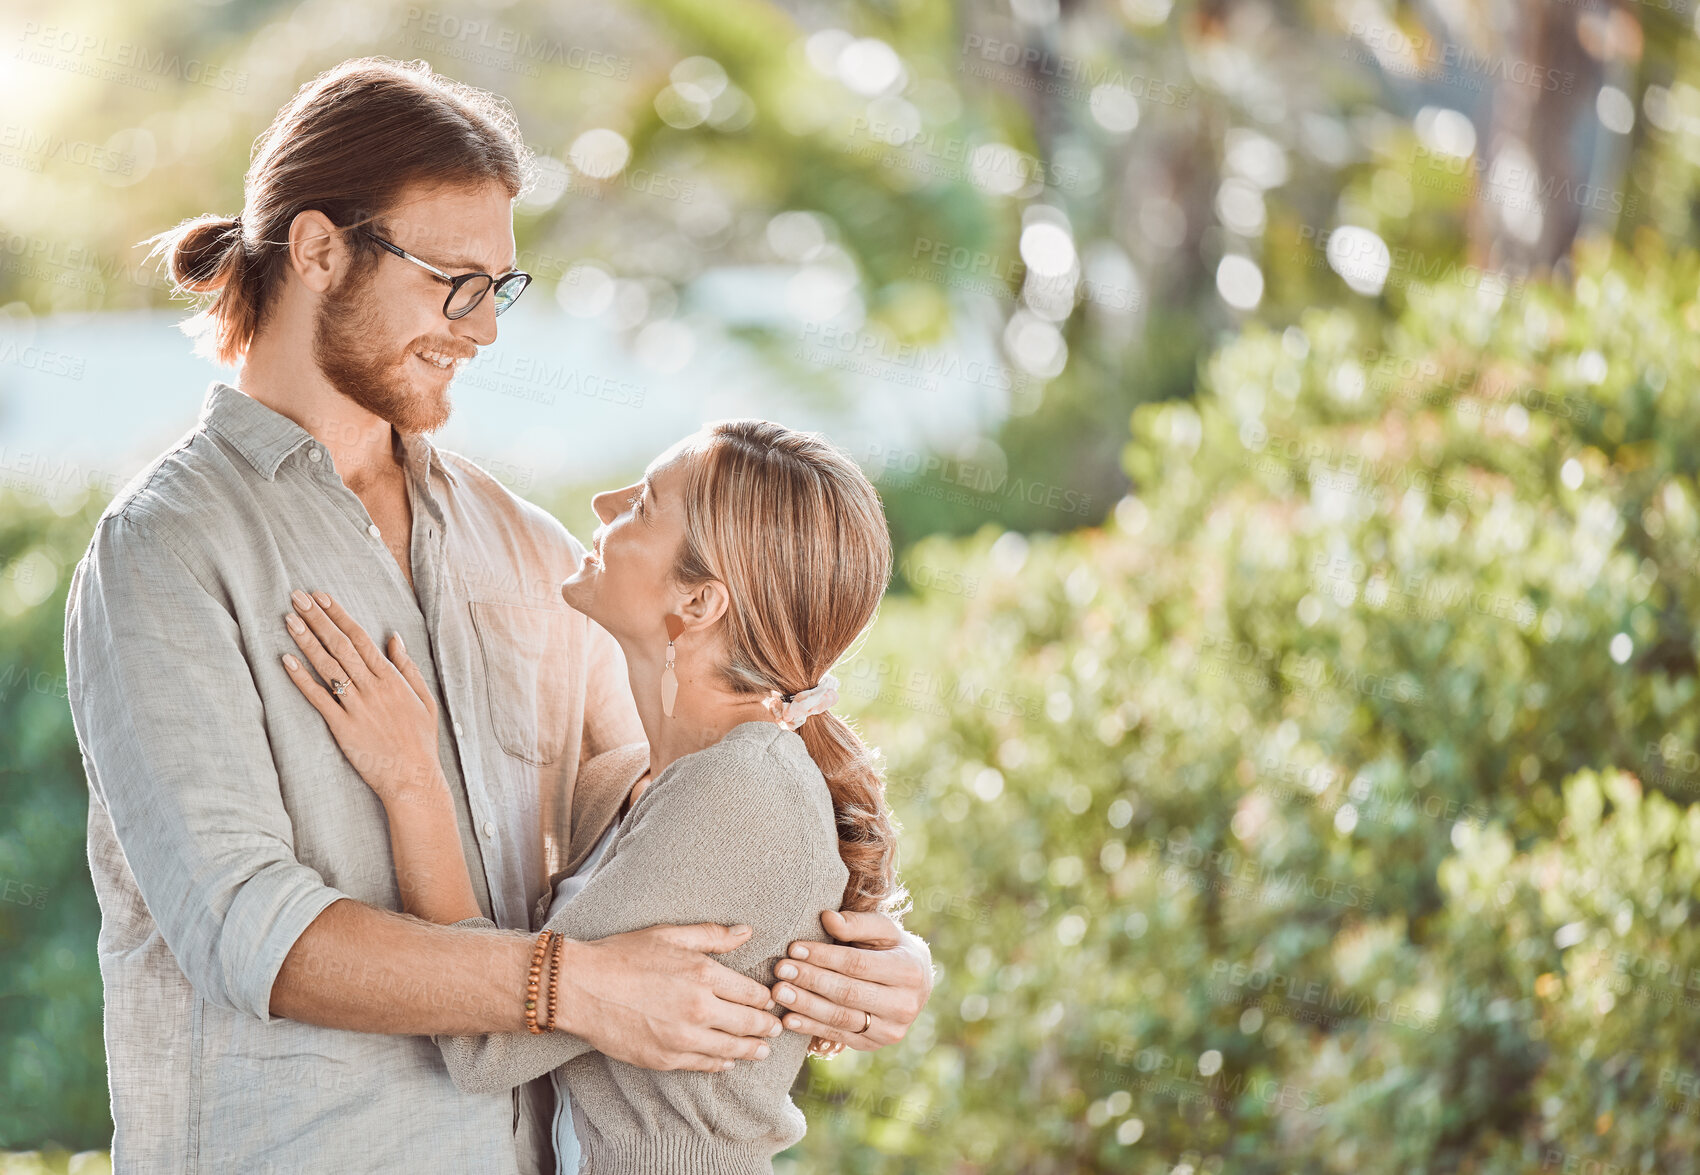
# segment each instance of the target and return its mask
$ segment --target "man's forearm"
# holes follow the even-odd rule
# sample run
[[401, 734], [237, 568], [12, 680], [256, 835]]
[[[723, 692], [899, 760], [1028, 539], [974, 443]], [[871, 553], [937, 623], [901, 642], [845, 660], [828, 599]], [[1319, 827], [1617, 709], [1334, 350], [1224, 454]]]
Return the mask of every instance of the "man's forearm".
[[475, 1034], [525, 1030], [523, 1002], [532, 949], [531, 936], [511, 931], [484, 931], [440, 926], [344, 898], [329, 905], [297, 940], [284, 961], [271, 991], [271, 1014], [320, 1026], [383, 1034]]

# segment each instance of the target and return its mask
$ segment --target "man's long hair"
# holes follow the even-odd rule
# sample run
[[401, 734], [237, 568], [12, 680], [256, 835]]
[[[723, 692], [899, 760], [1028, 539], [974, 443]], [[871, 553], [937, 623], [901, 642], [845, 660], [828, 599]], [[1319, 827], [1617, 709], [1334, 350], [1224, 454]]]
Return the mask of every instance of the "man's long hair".
[[[244, 186], [244, 205], [239, 218], [204, 214], [150, 239], [154, 256], [166, 256], [177, 292], [201, 297], [199, 311], [183, 325], [203, 353], [228, 366], [239, 362], [264, 320], [285, 270], [291, 223], [303, 211], [319, 210], [341, 229], [367, 223], [391, 210], [409, 185], [498, 183], [517, 198], [532, 182], [532, 164], [511, 107], [494, 95], [434, 74], [427, 64], [374, 57], [347, 61], [304, 84], [257, 140]], [[378, 246], [352, 232], [347, 239], [361, 270], [375, 262]]]

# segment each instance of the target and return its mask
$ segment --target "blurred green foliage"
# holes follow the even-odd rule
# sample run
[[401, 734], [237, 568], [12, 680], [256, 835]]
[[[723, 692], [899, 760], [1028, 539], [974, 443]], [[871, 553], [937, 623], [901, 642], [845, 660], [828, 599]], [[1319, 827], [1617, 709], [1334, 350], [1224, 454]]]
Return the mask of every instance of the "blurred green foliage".
[[1459, 285], [1428, 288], [1383, 329], [1340, 311], [1313, 310], [1285, 332], [1251, 328], [1211, 360], [1198, 398], [1139, 410], [1127, 467], [1138, 488], [1105, 528], [1055, 538], [988, 531], [972, 542], [929, 540], [910, 551], [940, 586], [886, 607], [874, 637], [843, 675], [890, 760], [888, 785], [905, 825], [905, 879], [918, 898], [912, 921], [947, 971], [924, 1022], [907, 1042], [881, 1053], [815, 1063], [805, 1089], [843, 1087], [842, 1109], [813, 1119], [803, 1170], [1134, 1171], [1517, 1172], [1595, 1160], [1627, 1171], [1680, 1170], [1700, 1145], [1700, 1067], [1688, 1057], [1700, 940], [1691, 929], [1700, 876], [1695, 694], [1700, 418], [1688, 389], [1700, 378], [1696, 258], [1646, 236], [1637, 252], [1585, 246], [1570, 284], [1533, 284], [1513, 300]]
[[[623, 74], [544, 69], [443, 31], [449, 8], [231, 3], [197, 25], [162, 5], [68, 8], [65, 23], [226, 61], [246, 85], [122, 92], [37, 73], [32, 129], [72, 133], [153, 162], [147, 184], [54, 167], [0, 191], [7, 228], [119, 259], [116, 281], [82, 285], [0, 266], [0, 295], [41, 313], [160, 304], [159, 282], [127, 273], [130, 244], [182, 216], [237, 207], [246, 144], [310, 72], [356, 52], [415, 57], [512, 97], [529, 140], [569, 174], [567, 197], [517, 214], [520, 248], [546, 282], [583, 259], [643, 286], [653, 308], [688, 307], [693, 278], [718, 266], [808, 264], [849, 278], [875, 338], [930, 342], [975, 325], [956, 293], [963, 271], [912, 275], [924, 240], [993, 258], [999, 317], [1028, 309], [1020, 237], [1029, 210], [1065, 213], [1082, 277], [1138, 297], [1136, 314], [1077, 290], [1055, 320], [1068, 363], [928, 472], [876, 471], [900, 548], [897, 584], [871, 637], [841, 668], [847, 703], [889, 758], [888, 789], [905, 826], [903, 871], [943, 976], [927, 1013], [901, 1046], [809, 1064], [794, 1093], [812, 1122], [792, 1169], [855, 1172], [1358, 1172], [1684, 1169], [1700, 1141], [1700, 1061], [1685, 1059], [1700, 942], [1688, 929], [1700, 881], [1695, 627], [1700, 564], [1700, 263], [1692, 253], [1700, 185], [1700, 45], [1674, 5], [1558, 5], [1539, 46], [1519, 40], [1540, 6], [1387, 5], [1388, 28], [1495, 63], [1576, 48], [1570, 134], [1531, 138], [1539, 175], [1590, 179], [1621, 207], [1589, 210], [1579, 251], [1564, 234], [1509, 235], [1488, 158], [1520, 133], [1496, 120], [1526, 107], [1476, 77], [1374, 70], [1346, 6], [1148, 0], [1060, 6], [851, 6], [841, 23], [900, 52], [925, 134], [903, 146], [870, 131], [872, 104], [807, 66], [803, 23], [772, 4], [666, 0], [590, 13], [557, 5], [502, 8], [493, 34], [613, 52]], [[26, 490], [0, 508], [0, 1066], [0, 1147], [107, 1142], [93, 901], [83, 856], [84, 783], [64, 702], [60, 637], [65, 585], [101, 503], [55, 508]], [[699, 183], [689, 203], [569, 170], [578, 134], [618, 125], [632, 148], [627, 170]], [[938, 164], [941, 152], [999, 143], [1076, 181], [1002, 194]], [[1053, 68], [1066, 55], [1142, 87], [1136, 127], [1113, 132]], [[735, 100], [699, 126], [662, 118], [674, 72], [693, 54], [719, 63]], [[1381, 284], [1325, 248], [1338, 226], [1366, 229], [1391, 249]], [[1230, 253], [1256, 258], [1263, 296], [1253, 310], [1225, 306], [1215, 268]], [[749, 330], [798, 392], [829, 399], [834, 369], [790, 369], [791, 337]], [[771, 247], [773, 216], [797, 209], [818, 217], [819, 252], [787, 258]], [[973, 36], [1052, 55], [985, 82]], [[1592, 100], [1606, 81], [1630, 97], [1631, 130], [1602, 140]], [[590, 523], [585, 490], [522, 486], [581, 534]], [[1444, 107], [1474, 128], [1462, 155], [1436, 149], [1431, 119]], [[57, 1153], [0, 1166], [79, 1170], [99, 1157]], [[1552, 224], [1578, 210], [1544, 200]]]
[[112, 1163], [109, 1154], [104, 1151], [89, 1151], [74, 1153], [57, 1150], [0, 1153], [0, 1175], [111, 1175]]
[[[1700, 942], [1688, 931], [1700, 876], [1694, 600], [1700, 552], [1700, 410], [1683, 391], [1700, 379], [1700, 260], [1647, 234], [1634, 249], [1585, 244], [1569, 281], [1526, 284], [1513, 297], [1460, 282], [1427, 286], [1391, 321], [1319, 308], [1282, 331], [1252, 326], [1210, 360], [1198, 397], [1139, 409], [1124, 460], [1140, 495], [1121, 501], [1108, 525], [1058, 537], [988, 527], [971, 539], [928, 538], [903, 552], [914, 595], [889, 599], [870, 640], [840, 667], [849, 705], [888, 756], [890, 795], [905, 825], [903, 870], [944, 976], [928, 1013], [899, 1047], [811, 1064], [796, 1093], [814, 1125], [797, 1154], [807, 1169], [1026, 1172], [1163, 1170], [1520, 1171], [1572, 1154], [1640, 1170], [1670, 1170], [1697, 1145], [1696, 1065], [1684, 1056]], [[0, 529], [0, 633], [6, 676], [0, 874], [46, 891], [46, 905], [0, 902], [9, 966], [0, 1004], [10, 1100], [0, 1124], [7, 1139], [99, 1142], [104, 1124], [93, 904], [83, 881], [83, 781], [63, 703], [59, 637], [65, 581], [92, 524], [94, 503], [66, 513], [14, 497]]]
[[100, 917], [86, 864], [86, 785], [66, 698], [63, 653], [63, 613], [70, 572], [83, 553], [102, 502], [54, 509], [35, 497], [8, 492], [0, 509], [0, 959], [0, 1089], [0, 1148], [57, 1140], [90, 1145], [109, 1139], [100, 978], [94, 950]]

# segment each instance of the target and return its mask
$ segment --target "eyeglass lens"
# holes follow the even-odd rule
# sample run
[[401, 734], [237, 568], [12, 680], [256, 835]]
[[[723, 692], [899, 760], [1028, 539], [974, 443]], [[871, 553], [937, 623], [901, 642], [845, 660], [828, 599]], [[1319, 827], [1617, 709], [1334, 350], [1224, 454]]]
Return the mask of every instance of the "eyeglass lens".
[[459, 318], [474, 309], [494, 285], [495, 293], [495, 311], [498, 316], [511, 305], [528, 286], [530, 278], [521, 274], [512, 274], [498, 282], [485, 275], [473, 275], [473, 279], [461, 283], [451, 296], [445, 311], [449, 318]]
[[514, 303], [531, 282], [528, 276], [521, 274], [515, 274], [502, 279], [495, 287], [495, 312], [499, 315]]
[[488, 275], [475, 275], [472, 279], [460, 283], [450, 296], [445, 312], [450, 317], [459, 317], [471, 311], [482, 299], [489, 290], [493, 280]]

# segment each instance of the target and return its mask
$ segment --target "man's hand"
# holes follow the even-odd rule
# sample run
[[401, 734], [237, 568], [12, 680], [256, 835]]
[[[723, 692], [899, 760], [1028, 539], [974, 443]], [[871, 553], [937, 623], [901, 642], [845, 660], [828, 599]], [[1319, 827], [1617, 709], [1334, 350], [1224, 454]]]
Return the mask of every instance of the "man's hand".
[[606, 1056], [647, 1069], [716, 1072], [731, 1068], [737, 1059], [763, 1060], [770, 1051], [767, 1039], [783, 1032], [780, 1021], [766, 1010], [773, 1005], [767, 988], [708, 957], [735, 949], [747, 942], [752, 928], [705, 924], [690, 926], [658, 926], [588, 942], [570, 940], [563, 946], [555, 1027], [580, 1037]]
[[823, 926], [836, 940], [859, 945], [851, 947], [813, 942], [792, 942], [788, 959], [777, 964], [773, 1000], [792, 1011], [784, 1017], [785, 1029], [814, 1036], [819, 1041], [869, 1051], [902, 1040], [930, 997], [933, 981], [930, 953], [925, 943], [882, 914], [826, 911], [822, 915]]

